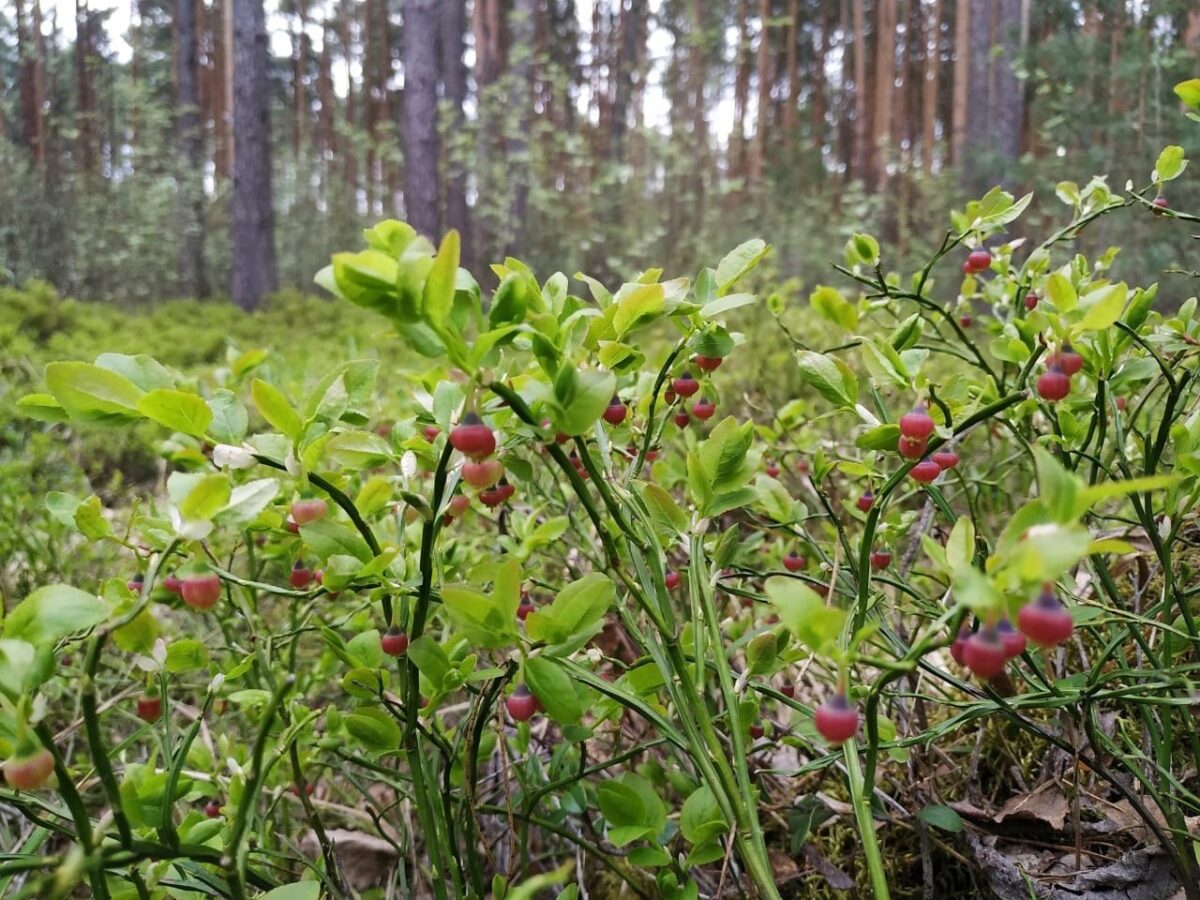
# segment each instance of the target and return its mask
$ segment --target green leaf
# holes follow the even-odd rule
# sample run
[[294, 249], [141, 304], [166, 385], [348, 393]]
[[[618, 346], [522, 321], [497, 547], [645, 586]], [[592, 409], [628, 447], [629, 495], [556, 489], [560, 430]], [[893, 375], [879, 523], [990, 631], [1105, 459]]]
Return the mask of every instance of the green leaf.
[[234, 359], [230, 366], [231, 372], [235, 378], [239, 378], [260, 365], [266, 360], [269, 354], [266, 348], [253, 348], [242, 353]]
[[518, 640], [515, 625], [515, 609], [510, 612], [495, 595], [489, 596], [467, 585], [444, 585], [441, 592], [444, 608], [456, 630], [462, 633], [474, 648], [492, 649], [511, 646]]
[[685, 801], [681, 810], [679, 822], [680, 831], [688, 841], [696, 845], [704, 843], [728, 831], [728, 826], [712, 791], [708, 786], [701, 786], [691, 793]]
[[753, 425], [749, 422], [740, 425], [731, 415], [718, 424], [698, 449], [698, 460], [705, 480], [705, 491], [707, 496], [738, 488], [746, 484], [754, 476], [754, 461], [749, 457], [753, 441]]
[[112, 533], [111, 524], [104, 515], [102, 505], [98, 496], [92, 495], [76, 507], [73, 514], [73, 523], [86, 538], [93, 541], [109, 537]]
[[902, 352], [913, 347], [923, 334], [923, 324], [919, 314], [913, 314], [898, 325], [889, 336], [888, 343], [898, 352]]
[[605, 614], [616, 600], [615, 588], [608, 576], [600, 573], [590, 573], [560, 590], [551, 603], [533, 612], [526, 618], [525, 631], [529, 639], [551, 645], [544, 653], [559, 656], [567, 655], [582, 646], [603, 627]]
[[321, 889], [320, 881], [303, 881], [274, 888], [265, 894], [261, 895], [260, 900], [319, 900]]
[[305, 545], [322, 560], [338, 555], [351, 556], [365, 564], [370, 561], [373, 555], [369, 547], [358, 532], [340, 523], [327, 519], [323, 519], [300, 526], [300, 535]]
[[700, 311], [701, 318], [710, 319], [735, 309], [756, 303], [755, 295], [748, 293], [737, 293], [723, 296], [704, 305]]
[[975, 530], [971, 519], [965, 515], [959, 517], [953, 527], [945, 548], [947, 563], [954, 571], [970, 566], [974, 556], [975, 548]]
[[923, 808], [918, 812], [918, 818], [922, 821], [931, 826], [950, 833], [960, 833], [964, 827], [962, 819], [954, 809], [944, 805], [931, 805]]
[[660, 536], [668, 539], [686, 533], [689, 523], [686, 515], [679, 507], [670, 493], [658, 485], [645, 482], [636, 482], [635, 486], [643, 502], [646, 506], [656, 531]]
[[246, 525], [254, 521], [258, 516], [278, 495], [281, 486], [277, 479], [265, 478], [250, 481], [236, 486], [231, 490], [228, 502], [216, 517], [222, 523], [234, 526]]
[[81, 502], [76, 496], [67, 493], [53, 491], [46, 494], [44, 502], [45, 507], [54, 519], [69, 527], [75, 527], [75, 514]]
[[612, 372], [592, 369], [579, 370], [569, 366], [564, 366], [555, 382], [554, 391], [556, 401], [554, 423], [557, 429], [563, 433], [573, 436], [582, 434], [592, 427], [602, 415], [607, 407], [616, 389], [616, 378]]
[[814, 653], [821, 653], [840, 636], [845, 621], [845, 611], [829, 606], [814, 590], [798, 579], [777, 576], [766, 580], [764, 588], [783, 625]]
[[206, 666], [209, 659], [209, 652], [207, 646], [198, 640], [189, 639], [175, 640], [168, 645], [165, 666], [167, 671], [173, 674], [196, 670]]
[[380, 466], [391, 460], [393, 455], [390, 445], [382, 438], [374, 433], [362, 431], [340, 432], [332, 437], [325, 446], [325, 458], [334, 464], [344, 468], [359, 471]]
[[278, 388], [260, 379], [255, 379], [251, 386], [251, 396], [260, 414], [270, 425], [293, 441], [297, 440], [302, 436], [303, 424], [298, 413]]
[[763, 240], [756, 238], [745, 242], [727, 254], [717, 266], [715, 274], [717, 294], [722, 296], [739, 280], [757, 266], [770, 250], [769, 246]]
[[503, 278], [494, 295], [489, 313], [489, 323], [493, 329], [499, 325], [514, 323], [524, 321], [528, 304], [528, 287], [524, 276], [516, 273], [510, 273]]
[[393, 717], [379, 709], [369, 707], [359, 709], [345, 717], [344, 725], [348, 733], [367, 749], [380, 752], [399, 749], [402, 737], [400, 729]]
[[627, 855], [629, 863], [640, 868], [659, 868], [670, 865], [672, 858], [666, 851], [656, 846], [644, 846], [631, 849]]
[[657, 836], [665, 825], [666, 813], [664, 804], [654, 791], [652, 784], [644, 777], [630, 772], [615, 779], [611, 779], [602, 783], [597, 790], [597, 800], [609, 828], [608, 837], [618, 848], [640, 838]]
[[208, 427], [212, 437], [219, 443], [239, 444], [245, 436], [248, 426], [248, 415], [245, 407], [233, 392], [226, 389], [218, 389], [207, 402], [211, 415]]
[[625, 335], [653, 321], [661, 315], [665, 307], [665, 292], [662, 284], [639, 285], [623, 295], [619, 292], [612, 318], [612, 325], [618, 340], [624, 339]]
[[891, 451], [897, 448], [900, 432], [899, 425], [889, 423], [879, 425], [861, 434], [856, 440], [856, 446], [862, 449], [881, 451]]
[[1037, 474], [1040, 500], [1056, 522], [1073, 522], [1082, 511], [1079, 507], [1077, 497], [1082, 486], [1080, 480], [1066, 470], [1052, 454], [1041, 446], [1034, 448], [1035, 466]]
[[213, 412], [203, 399], [196, 394], [173, 389], [160, 388], [151, 391], [140, 398], [137, 405], [138, 410], [148, 418], [169, 429], [196, 437], [204, 437], [213, 417]]
[[838, 325], [844, 330], [851, 331], [857, 327], [859, 319], [856, 307], [847, 301], [840, 291], [832, 287], [820, 285], [810, 295], [809, 300], [811, 307], [824, 317]]
[[1119, 318], [1124, 308], [1127, 295], [1127, 285], [1123, 282], [1111, 285], [1107, 285], [1085, 295], [1080, 301], [1080, 308], [1084, 310], [1084, 316], [1077, 326], [1080, 331], [1100, 331], [1111, 327]]
[[996, 614], [1003, 606], [1003, 596], [991, 581], [981, 572], [972, 566], [965, 566], [954, 571], [952, 583], [955, 601], [980, 614], [987, 615]]
[[1162, 150], [1156, 162], [1152, 176], [1152, 180], [1156, 182], [1165, 182], [1177, 178], [1185, 169], [1188, 161], [1185, 157], [1183, 147], [1176, 145], [1170, 145]]
[[460, 238], [457, 230], [450, 230], [443, 238], [437, 254], [424, 286], [423, 297], [423, 306], [426, 317], [435, 329], [441, 329], [445, 327], [452, 307], [456, 288], [457, 273], [460, 259]]
[[4, 621], [3, 632], [5, 638], [23, 640], [35, 645], [55, 641], [64, 636], [93, 627], [106, 619], [110, 611], [107, 603], [99, 597], [65, 584], [53, 584], [35, 590], [13, 608]]
[[80, 362], [54, 362], [46, 367], [45, 377], [47, 388], [56, 400], [71, 417], [80, 421], [110, 424], [132, 421], [142, 417], [137, 405], [144, 392], [126, 377], [99, 366]]
[[147, 354], [130, 355], [115, 353], [101, 353], [94, 361], [96, 365], [126, 378], [143, 391], [150, 391], [160, 388], [174, 388], [175, 381], [169, 370]]
[[1200, 78], [1195, 79], [1190, 79], [1176, 84], [1173, 89], [1174, 92], [1185, 105], [1194, 110], [1200, 110]]
[[49, 393], [31, 393], [20, 397], [17, 402], [17, 406], [23, 416], [40, 421], [49, 422], [60, 422], [69, 420], [69, 415], [59, 402]]
[[528, 658], [525, 664], [525, 674], [528, 687], [537, 698], [546, 712], [553, 720], [561, 725], [569, 725], [579, 723], [585, 709], [576, 688], [576, 683], [562, 668], [553, 661], [542, 656]]
[[226, 475], [214, 474], [204, 475], [175, 472], [168, 479], [168, 492], [183, 518], [192, 521], [208, 521], [214, 518], [229, 502], [231, 495], [230, 483]]
[[880, 262], [880, 250], [878, 242], [871, 235], [863, 233], [854, 233], [848, 243], [845, 255], [847, 259], [851, 261], [851, 265], [858, 264], [874, 266]]
[[1057, 272], [1050, 275], [1046, 284], [1046, 293], [1048, 298], [1061, 312], [1068, 312], [1074, 310], [1078, 302], [1077, 294], [1072, 284], [1063, 274]]
[[159, 634], [159, 629], [157, 621], [151, 609], [145, 608], [130, 621], [113, 630], [113, 638], [119, 648], [128, 653], [137, 653], [146, 654], [150, 653]]
[[816, 390], [828, 401], [840, 407], [852, 408], [857, 404], [858, 384], [853, 372], [840, 361], [813, 351], [797, 351], [797, 358], [801, 376], [805, 382]]
[[443, 647], [431, 635], [425, 634], [410, 643], [407, 650], [407, 654], [417, 668], [435, 690], [441, 690], [447, 676], [451, 670], [451, 662]]

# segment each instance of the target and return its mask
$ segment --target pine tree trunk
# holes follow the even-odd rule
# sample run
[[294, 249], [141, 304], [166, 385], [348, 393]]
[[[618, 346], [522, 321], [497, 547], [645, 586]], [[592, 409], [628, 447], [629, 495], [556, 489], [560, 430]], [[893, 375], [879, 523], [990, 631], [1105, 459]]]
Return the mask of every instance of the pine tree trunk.
[[957, 0], [955, 13], [954, 54], [951, 139], [951, 162], [960, 167], [966, 165], [968, 125], [967, 121], [971, 87], [971, 66], [972, 46], [970, 38], [971, 32], [971, 0]]
[[184, 296], [201, 297], [207, 294], [204, 275], [204, 252], [205, 244], [203, 170], [203, 139], [199, 116], [198, 51], [195, 0], [175, 0], [175, 72], [176, 94], [175, 124], [178, 158], [178, 183], [183, 226], [180, 250], [180, 287]]
[[749, 135], [747, 123], [751, 74], [751, 50], [749, 32], [750, 6], [749, 0], [739, 0], [738, 11], [738, 41], [735, 54], [736, 62], [733, 109], [734, 131], [730, 139], [730, 173], [733, 178], [746, 177], [748, 170], [747, 160], [749, 141]]
[[876, 27], [876, 54], [873, 116], [866, 183], [870, 186], [880, 186], [887, 181], [887, 158], [893, 135], [892, 127], [895, 74], [895, 60], [897, 17], [896, 0], [878, 0]]
[[864, 0], [853, 0], [853, 17], [854, 39], [852, 45], [854, 58], [854, 121], [853, 144], [853, 164], [850, 168], [854, 176], [860, 178], [866, 178], [868, 163], [868, 152], [867, 71], [866, 61], [867, 53], [865, 23]]
[[270, 127], [270, 89], [267, 69], [268, 49], [263, 0], [232, 0], [234, 32], [234, 88], [233, 127], [236, 149], [233, 168], [233, 189], [230, 214], [232, 259], [231, 298], [243, 309], [255, 309], [265, 295], [276, 290], [278, 285], [274, 236]]
[[405, 0], [404, 9], [403, 57], [404, 67], [404, 115], [403, 144], [405, 165], [404, 198], [408, 222], [419, 232], [435, 239], [439, 236], [438, 197], [437, 65], [438, 23], [436, 0]]
[[327, 190], [327, 162], [336, 153], [335, 118], [336, 112], [332, 70], [332, 47], [333, 36], [328, 18], [323, 25], [322, 45], [318, 65], [317, 94], [319, 105], [317, 128], [315, 143], [321, 166], [322, 187]]
[[298, 160], [301, 152], [306, 121], [308, 117], [307, 102], [305, 94], [304, 77], [307, 65], [306, 41], [307, 11], [307, 0], [297, 0], [296, 7], [297, 23], [292, 35], [292, 146], [293, 156]]
[[827, 80], [825, 69], [830, 46], [831, 24], [830, 9], [828, 3], [821, 3], [820, 36], [816, 41], [812, 86], [813, 92], [811, 102], [811, 124], [813, 131], [813, 146], [820, 153], [824, 146], [828, 111]]
[[773, 75], [771, 68], [771, 57], [770, 22], [772, 14], [772, 0], [760, 0], [759, 8], [760, 32], [757, 53], [757, 102], [755, 132], [755, 140], [752, 148], [749, 180], [751, 185], [761, 184], [766, 161], [767, 140], [769, 127], [768, 118]]
[[511, 80], [509, 102], [509, 112], [518, 123], [507, 142], [506, 155], [512, 189], [508, 228], [509, 240], [506, 250], [509, 255], [516, 255], [524, 247], [528, 230], [528, 201], [532, 180], [532, 168], [529, 156], [528, 134], [531, 122], [532, 57], [535, 40], [536, 0], [513, 0], [510, 19], [511, 39]]
[[[782, 120], [785, 142], [789, 144], [794, 140], [799, 102], [799, 84], [798, 45], [800, 22], [799, 0], [789, 0], [788, 13], [788, 21], [785, 40], [785, 67], [787, 86], [787, 101], [784, 106]], [[827, 10], [827, 4], [822, 4], [823, 10]]]
[[357, 199], [358, 177], [356, 132], [357, 128], [356, 97], [353, 62], [355, 49], [351, 24], [354, 17], [353, 0], [342, 0], [340, 17], [340, 38], [345, 66], [346, 84], [345, 125], [345, 137], [342, 143], [343, 179], [349, 195], [348, 201], [351, 208], [357, 208]]
[[[464, 127], [464, 106], [467, 96], [466, 66], [463, 59], [466, 22], [465, 0], [444, 0], [441, 4], [440, 33], [443, 98], [448, 110], [446, 129], [452, 140], [459, 137]], [[446, 227], [459, 231], [461, 242], [461, 257], [468, 269], [473, 268], [473, 246], [467, 200], [467, 168], [463, 159], [456, 158], [457, 146], [446, 154], [446, 186], [445, 195]]]
[[927, 174], [932, 173], [936, 146], [936, 131], [938, 112], [939, 72], [941, 57], [942, 0], [933, 0], [932, 18], [930, 22], [930, 29], [925, 42], [926, 51], [924, 69], [922, 99], [922, 162], [924, 170]]
[[[1013, 68], [1021, 48], [1021, 0], [971, 0], [969, 89], [971, 94], [967, 118], [965, 184], [971, 191], [981, 191], [991, 183], [1005, 178], [1009, 164], [1016, 162], [1020, 152], [1024, 113], [1024, 89]], [[985, 163], [993, 159], [999, 167], [997, 171], [989, 171]]]

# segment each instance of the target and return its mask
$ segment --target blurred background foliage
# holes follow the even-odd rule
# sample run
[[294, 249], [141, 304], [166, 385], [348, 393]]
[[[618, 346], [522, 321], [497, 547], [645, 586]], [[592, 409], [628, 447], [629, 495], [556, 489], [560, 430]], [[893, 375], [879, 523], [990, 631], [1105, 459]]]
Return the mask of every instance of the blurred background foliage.
[[[1183, 143], [1173, 85], [1200, 70], [1200, 6], [1185, 0], [467, 0], [246, 0], [20, 0], [0, 10], [0, 277], [12, 285], [42, 279], [65, 295], [134, 307], [175, 297], [228, 297], [236, 269], [264, 271], [263, 286], [233, 295], [252, 307], [275, 285], [304, 291], [332, 248], [355, 244], [360, 227], [396, 214], [431, 232], [459, 227], [474, 271], [513, 252], [539, 270], [627, 277], [652, 264], [685, 274], [751, 234], [775, 244], [774, 271], [806, 288], [830, 277], [828, 266], [852, 231], [871, 231], [889, 248], [888, 265], [899, 269], [937, 247], [950, 209], [994, 183], [1038, 197], [1022, 228], [1038, 234], [1067, 213], [1053, 194], [1058, 183], [1106, 175], [1113, 190], [1148, 183], [1153, 158], [1165, 143]], [[1123, 247], [1118, 268], [1140, 274], [1189, 266], [1187, 235], [1144, 217], [1099, 224], [1080, 237], [1084, 250]], [[270, 126], [261, 133], [232, 114], [239, 86], [253, 75], [246, 53], [264, 53]], [[232, 237], [235, 193], [270, 207], [264, 230], [277, 260]], [[1163, 303], [1188, 295], [1188, 281], [1173, 275], [1164, 284]], [[258, 140], [266, 157], [265, 175], [248, 162]], [[239, 57], [238, 34], [266, 35]]]

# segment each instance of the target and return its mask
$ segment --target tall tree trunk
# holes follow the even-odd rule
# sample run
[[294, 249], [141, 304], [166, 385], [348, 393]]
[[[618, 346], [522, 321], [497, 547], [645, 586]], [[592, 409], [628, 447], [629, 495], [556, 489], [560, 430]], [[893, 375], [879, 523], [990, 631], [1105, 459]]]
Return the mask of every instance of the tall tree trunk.
[[307, 66], [306, 36], [307, 18], [307, 0], [297, 0], [296, 5], [297, 23], [292, 35], [292, 145], [293, 155], [299, 160], [308, 112], [305, 92], [304, 79]]
[[854, 58], [854, 109], [853, 164], [851, 169], [855, 177], [863, 178], [867, 175], [869, 133], [868, 129], [867, 96], [867, 55], [864, 4], [864, 0], [853, 0], [853, 17], [854, 39], [852, 43]]
[[322, 43], [318, 64], [317, 95], [319, 106], [316, 138], [315, 143], [318, 157], [322, 164], [321, 172], [322, 186], [326, 188], [325, 181], [328, 176], [326, 162], [336, 153], [335, 116], [336, 112], [332, 70], [332, 46], [333, 36], [329, 21], [327, 18], [323, 26]]
[[448, 113], [445, 123], [452, 145], [446, 157], [445, 215], [447, 228], [457, 230], [461, 239], [461, 257], [468, 269], [473, 269], [474, 258], [471, 254], [474, 245], [470, 231], [469, 209], [467, 202], [467, 168], [463, 159], [457, 157], [458, 148], [453, 144], [464, 128], [464, 106], [467, 96], [467, 80], [464, 59], [464, 37], [466, 26], [466, 0], [442, 0], [440, 11], [440, 35], [443, 100]]
[[85, 174], [95, 174], [99, 167], [97, 120], [98, 111], [95, 87], [94, 35], [94, 21], [87, 0], [75, 0], [76, 39], [74, 49], [76, 84], [75, 111], [79, 168]]
[[263, 0], [232, 0], [234, 24], [234, 98], [233, 119], [236, 150], [233, 168], [233, 190], [231, 204], [231, 241], [232, 251], [231, 294], [233, 301], [244, 309], [254, 309], [265, 295], [278, 289], [278, 280], [274, 239], [274, 217], [272, 187], [270, 127], [270, 96], [267, 66], [268, 47]]
[[895, 61], [897, 18], [896, 0], [878, 0], [876, 26], [875, 100], [867, 172], [867, 184], [873, 186], [880, 186], [888, 180], [886, 166], [889, 147], [893, 144], [893, 101], [895, 78]]
[[380, 68], [378, 60], [378, 51], [379, 36], [375, 21], [374, 6], [386, 0], [366, 0], [361, 9], [362, 16], [361, 27], [363, 50], [362, 75], [364, 125], [366, 133], [366, 160], [364, 176], [364, 185], [368, 213], [374, 215], [376, 211], [377, 189], [380, 182], [378, 159], [380, 110], [382, 105], [381, 96], [381, 87], [378, 82]]
[[357, 131], [356, 97], [353, 62], [355, 49], [351, 24], [354, 18], [354, 0], [343, 0], [339, 17], [341, 46], [345, 65], [346, 87], [345, 122], [345, 136], [342, 142], [343, 178], [349, 193], [349, 203], [352, 208], [357, 208], [357, 192], [358, 182], [356, 129]]
[[438, 177], [437, 82], [438, 76], [436, 52], [438, 43], [437, 0], [404, 0], [403, 58], [405, 79], [403, 145], [405, 165], [404, 196], [407, 219], [417, 231], [436, 239], [438, 235]]
[[214, 0], [215, 18], [211, 28], [213, 45], [211, 98], [213, 137], [213, 158], [215, 175], [218, 180], [231, 178], [233, 157], [232, 126], [232, 0]]
[[646, 15], [645, 0], [630, 0], [629, 4], [621, 3], [618, 19], [619, 39], [617, 43], [615, 72], [613, 79], [611, 122], [609, 133], [609, 160], [618, 164], [624, 162], [629, 113], [637, 76], [638, 43], [642, 18]]
[[972, 48], [971, 39], [971, 0], [957, 0], [955, 16], [953, 85], [951, 137], [951, 160], [958, 167], [966, 165], [968, 125], [967, 121], [971, 89]]
[[[853, 174], [854, 146], [854, 130], [853, 111], [854, 97], [858, 91], [851, 92], [850, 86], [853, 82], [853, 70], [854, 58], [857, 54], [852, 54], [850, 43], [853, 36], [850, 0], [841, 0], [839, 15], [839, 47], [841, 59], [840, 87], [837, 93], [836, 137], [837, 143], [837, 157], [841, 164], [844, 180], [849, 180]], [[839, 202], [842, 193], [838, 191], [833, 194], [835, 204]]]
[[511, 77], [509, 111], [518, 123], [507, 142], [506, 156], [509, 161], [512, 190], [509, 218], [509, 238], [507, 252], [512, 256], [525, 244], [528, 225], [528, 198], [532, 183], [532, 169], [529, 153], [528, 135], [532, 118], [531, 99], [535, 30], [536, 0], [513, 0], [510, 19], [511, 37]]
[[[1021, 0], [971, 0], [969, 89], [971, 95], [967, 116], [965, 184], [972, 191], [981, 191], [991, 182], [1006, 175], [1008, 165], [1015, 162], [1020, 152], [1024, 113], [1024, 92], [1014, 68], [1021, 47]], [[985, 164], [993, 159], [999, 168], [994, 172]]]
[[199, 117], [198, 53], [196, 13], [196, 0], [175, 0], [175, 29], [176, 137], [178, 153], [178, 174], [179, 196], [184, 226], [180, 249], [180, 286], [184, 296], [201, 297], [207, 293], [204, 277], [204, 250], [205, 244], [203, 170], [203, 140]]
[[930, 21], [930, 29], [925, 42], [925, 58], [922, 97], [922, 162], [924, 170], [927, 174], [932, 173], [936, 144], [936, 132], [938, 109], [939, 70], [941, 56], [942, 0], [933, 0], [932, 17]]
[[767, 142], [769, 127], [768, 118], [771, 94], [774, 78], [771, 69], [771, 53], [770, 24], [772, 16], [772, 0], [760, 0], [759, 8], [760, 32], [757, 50], [757, 102], [755, 132], [755, 137], [750, 159], [749, 183], [757, 186], [762, 180], [766, 159]]
[[749, 34], [750, 0], [739, 0], [738, 11], [738, 24], [733, 108], [734, 130], [730, 140], [730, 173], [735, 178], [746, 177], [748, 170], [747, 160], [749, 143], [749, 135], [747, 122], [751, 76], [751, 46]]
[[702, 211], [705, 192], [704, 171], [708, 163], [708, 140], [706, 86], [707, 78], [706, 54], [708, 49], [708, 37], [709, 21], [706, 0], [692, 0], [692, 17], [693, 39], [689, 54], [689, 76], [692, 112], [692, 128], [691, 141], [696, 153], [692, 191], [693, 211], [697, 216]]
[[[794, 140], [796, 127], [799, 102], [799, 80], [798, 47], [800, 20], [799, 0], [788, 0], [788, 21], [785, 40], [785, 76], [787, 84], [787, 101], [783, 108], [782, 122], [785, 142], [789, 144]], [[827, 10], [827, 4], [822, 3], [823, 10]]]
[[813, 130], [813, 145], [819, 153], [824, 147], [828, 109], [826, 65], [830, 45], [831, 21], [829, 3], [821, 3], [820, 33], [815, 44], [815, 53], [812, 83], [811, 114], [811, 126]]
[[44, 111], [45, 82], [44, 77], [44, 45], [41, 35], [41, 18], [38, 0], [33, 0], [32, 21], [27, 20], [24, 7], [24, 0], [16, 0], [16, 9], [19, 65], [18, 74], [18, 92], [20, 111], [20, 131], [21, 141], [28, 150], [39, 179], [44, 180], [46, 167], [46, 127]]

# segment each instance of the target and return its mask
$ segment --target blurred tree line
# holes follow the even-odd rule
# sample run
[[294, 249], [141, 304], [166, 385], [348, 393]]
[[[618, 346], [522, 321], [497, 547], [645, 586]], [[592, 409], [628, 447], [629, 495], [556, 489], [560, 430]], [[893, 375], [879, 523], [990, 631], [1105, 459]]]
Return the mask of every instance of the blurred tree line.
[[[427, 233], [458, 227], [473, 267], [513, 252], [534, 265], [607, 276], [659, 263], [684, 272], [753, 231], [778, 244], [778, 273], [815, 280], [852, 230], [874, 230], [903, 256], [929, 250], [947, 226], [946, 210], [994, 183], [1049, 195], [1026, 227], [1063, 212], [1053, 197], [1055, 184], [1105, 174], [1118, 192], [1129, 178], [1142, 187], [1162, 144], [1189, 142], [1170, 85], [1200, 72], [1200, 5], [1193, 0], [270, 0], [136, 0], [17, 0], [0, 8], [0, 278], [18, 282], [37, 276], [78, 297], [136, 302], [171, 296], [230, 296], [248, 308], [279, 286], [306, 286], [332, 247], [353, 245], [362, 224], [386, 215], [404, 216]], [[1148, 219], [1081, 239], [1124, 246], [1123, 260], [1156, 269], [1186, 263], [1186, 235], [1168, 238]]]

